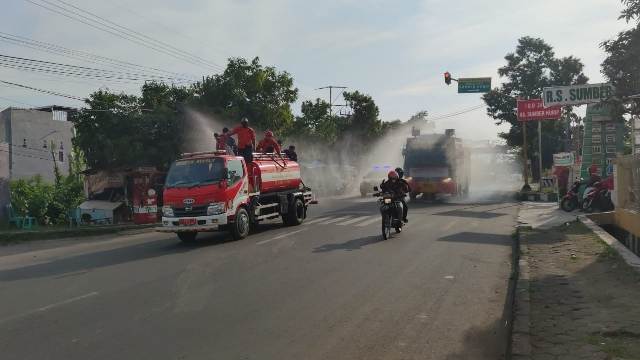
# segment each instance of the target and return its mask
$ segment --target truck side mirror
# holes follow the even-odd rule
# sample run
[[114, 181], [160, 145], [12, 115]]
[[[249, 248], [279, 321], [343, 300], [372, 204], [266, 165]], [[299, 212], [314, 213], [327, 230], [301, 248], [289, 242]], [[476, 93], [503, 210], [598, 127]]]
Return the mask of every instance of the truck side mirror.
[[229, 172], [228, 168], [223, 168], [222, 173], [222, 179], [224, 180], [228, 179], [229, 176]]

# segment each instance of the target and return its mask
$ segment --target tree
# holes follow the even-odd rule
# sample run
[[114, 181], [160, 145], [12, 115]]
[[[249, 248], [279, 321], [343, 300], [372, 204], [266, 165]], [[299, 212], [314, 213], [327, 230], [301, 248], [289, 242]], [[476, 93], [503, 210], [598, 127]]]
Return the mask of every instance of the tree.
[[151, 165], [164, 169], [179, 155], [182, 143], [181, 132], [182, 127], [181, 118], [177, 110], [180, 104], [188, 99], [192, 93], [190, 89], [182, 87], [173, 87], [159, 83], [147, 83], [142, 88], [142, 97], [112, 93], [106, 90], [100, 90], [94, 93], [86, 100], [87, 108], [82, 109], [72, 118], [76, 131], [74, 143], [83, 153], [88, 166], [93, 169], [111, 169], [121, 167], [146, 166]]
[[330, 145], [335, 143], [338, 138], [338, 131], [340, 124], [343, 120], [339, 116], [330, 114], [330, 104], [327, 102], [318, 98], [315, 102], [307, 100], [301, 104], [301, 116], [297, 117], [291, 129], [290, 134], [291, 135]]
[[250, 62], [242, 58], [230, 58], [224, 73], [205, 78], [202, 82], [195, 85], [196, 96], [194, 104], [213, 112], [228, 120], [238, 121], [241, 117], [248, 117], [255, 127], [262, 129], [269, 129], [278, 133], [283, 133], [293, 126], [294, 118], [290, 105], [297, 100], [298, 90], [293, 85], [293, 79], [288, 72], [279, 72], [273, 67], [265, 67], [260, 64], [258, 56]]
[[[604, 42], [600, 45], [608, 55], [602, 64], [602, 72], [605, 76], [616, 88], [616, 101], [614, 101], [615, 108], [622, 114], [626, 113], [636, 115], [640, 114], [640, 101], [636, 100], [632, 101], [626, 101], [626, 97], [640, 93], [640, 63], [638, 60], [640, 57], [640, 24], [636, 24], [633, 28], [619, 33], [617, 38]], [[627, 7], [622, 13], [620, 17], [628, 22], [634, 20], [640, 23], [640, 0], [622, 0]]]
[[343, 96], [351, 111], [351, 115], [347, 117], [346, 121], [340, 130], [345, 131], [361, 141], [362, 144], [367, 144], [382, 134], [383, 130], [383, 126], [382, 122], [379, 118], [379, 109], [370, 95], [363, 94], [358, 91], [352, 92], [344, 92]]
[[[587, 83], [588, 79], [583, 72], [583, 65], [580, 60], [572, 56], [561, 58], [556, 57], [552, 47], [539, 38], [525, 37], [518, 40], [518, 44], [514, 53], [510, 53], [505, 56], [507, 64], [498, 70], [498, 74], [507, 79], [499, 88], [495, 89], [484, 95], [483, 99], [487, 106], [487, 114], [497, 121], [496, 124], [510, 123], [511, 127], [507, 133], [501, 133], [500, 137], [505, 139], [509, 147], [522, 147], [522, 125], [518, 122], [515, 110], [517, 98], [528, 99], [541, 98], [543, 88], [552, 85], [566, 85]], [[562, 150], [565, 146], [563, 139], [567, 139], [570, 124], [577, 119], [571, 108], [565, 108], [561, 121], [543, 121], [543, 148], [546, 149], [543, 159], [543, 166], [548, 167], [552, 162], [552, 154]], [[526, 124], [529, 136], [528, 150], [531, 155], [537, 150], [537, 137], [535, 129], [536, 124], [531, 123]]]
[[632, 20], [636, 20], [640, 19], [640, 0], [620, 0], [626, 7], [622, 12], [619, 19], [623, 19], [628, 22]]

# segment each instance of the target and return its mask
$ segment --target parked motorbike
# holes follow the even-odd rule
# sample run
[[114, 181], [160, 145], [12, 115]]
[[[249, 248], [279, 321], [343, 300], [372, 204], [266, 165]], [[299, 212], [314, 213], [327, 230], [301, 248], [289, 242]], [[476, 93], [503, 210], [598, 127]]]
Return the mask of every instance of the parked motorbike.
[[604, 211], [609, 211], [614, 209], [614, 205], [611, 199], [611, 193], [610, 188], [606, 182], [600, 181], [593, 184], [593, 186], [587, 189], [582, 204], [582, 210], [590, 213], [595, 210]]
[[563, 210], [567, 212], [571, 212], [582, 205], [582, 202], [579, 195], [579, 189], [581, 185], [581, 181], [575, 181], [567, 193], [563, 197], [561, 201], [560, 206]]
[[378, 187], [374, 187], [374, 196], [379, 197], [378, 201], [380, 205], [380, 211], [382, 219], [381, 226], [383, 239], [386, 240], [391, 237], [391, 229], [394, 228], [396, 233], [401, 233], [403, 224], [401, 220], [402, 209], [402, 205], [401, 201], [394, 199], [392, 194], [389, 193], [379, 192]]

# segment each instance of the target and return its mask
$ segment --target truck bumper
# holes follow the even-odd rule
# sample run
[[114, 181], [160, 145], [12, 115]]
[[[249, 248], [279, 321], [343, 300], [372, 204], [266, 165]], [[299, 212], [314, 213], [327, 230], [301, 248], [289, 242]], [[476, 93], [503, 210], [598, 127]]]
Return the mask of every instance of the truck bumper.
[[[204, 232], [217, 231], [220, 225], [227, 225], [227, 214], [219, 214], [219, 215], [192, 217], [183, 217], [179, 218], [175, 217], [162, 217], [162, 226], [155, 229], [156, 231], [161, 232], [173, 233], [178, 232]], [[190, 225], [181, 225], [179, 220], [188, 220], [196, 223]]]

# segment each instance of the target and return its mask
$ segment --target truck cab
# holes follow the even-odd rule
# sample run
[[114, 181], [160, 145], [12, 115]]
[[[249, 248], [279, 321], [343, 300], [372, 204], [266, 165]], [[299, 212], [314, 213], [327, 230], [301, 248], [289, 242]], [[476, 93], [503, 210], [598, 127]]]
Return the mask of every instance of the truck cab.
[[194, 241], [198, 233], [228, 229], [235, 240], [248, 236], [251, 227], [260, 221], [280, 217], [288, 225], [300, 225], [306, 216], [307, 207], [313, 200], [311, 191], [302, 184], [297, 162], [281, 162], [273, 156], [262, 154], [255, 154], [255, 161], [247, 164], [243, 157], [228, 155], [224, 152], [187, 153], [173, 163], [167, 175], [163, 196], [164, 200], [162, 226], [158, 231], [176, 233], [181, 240], [187, 242]]

